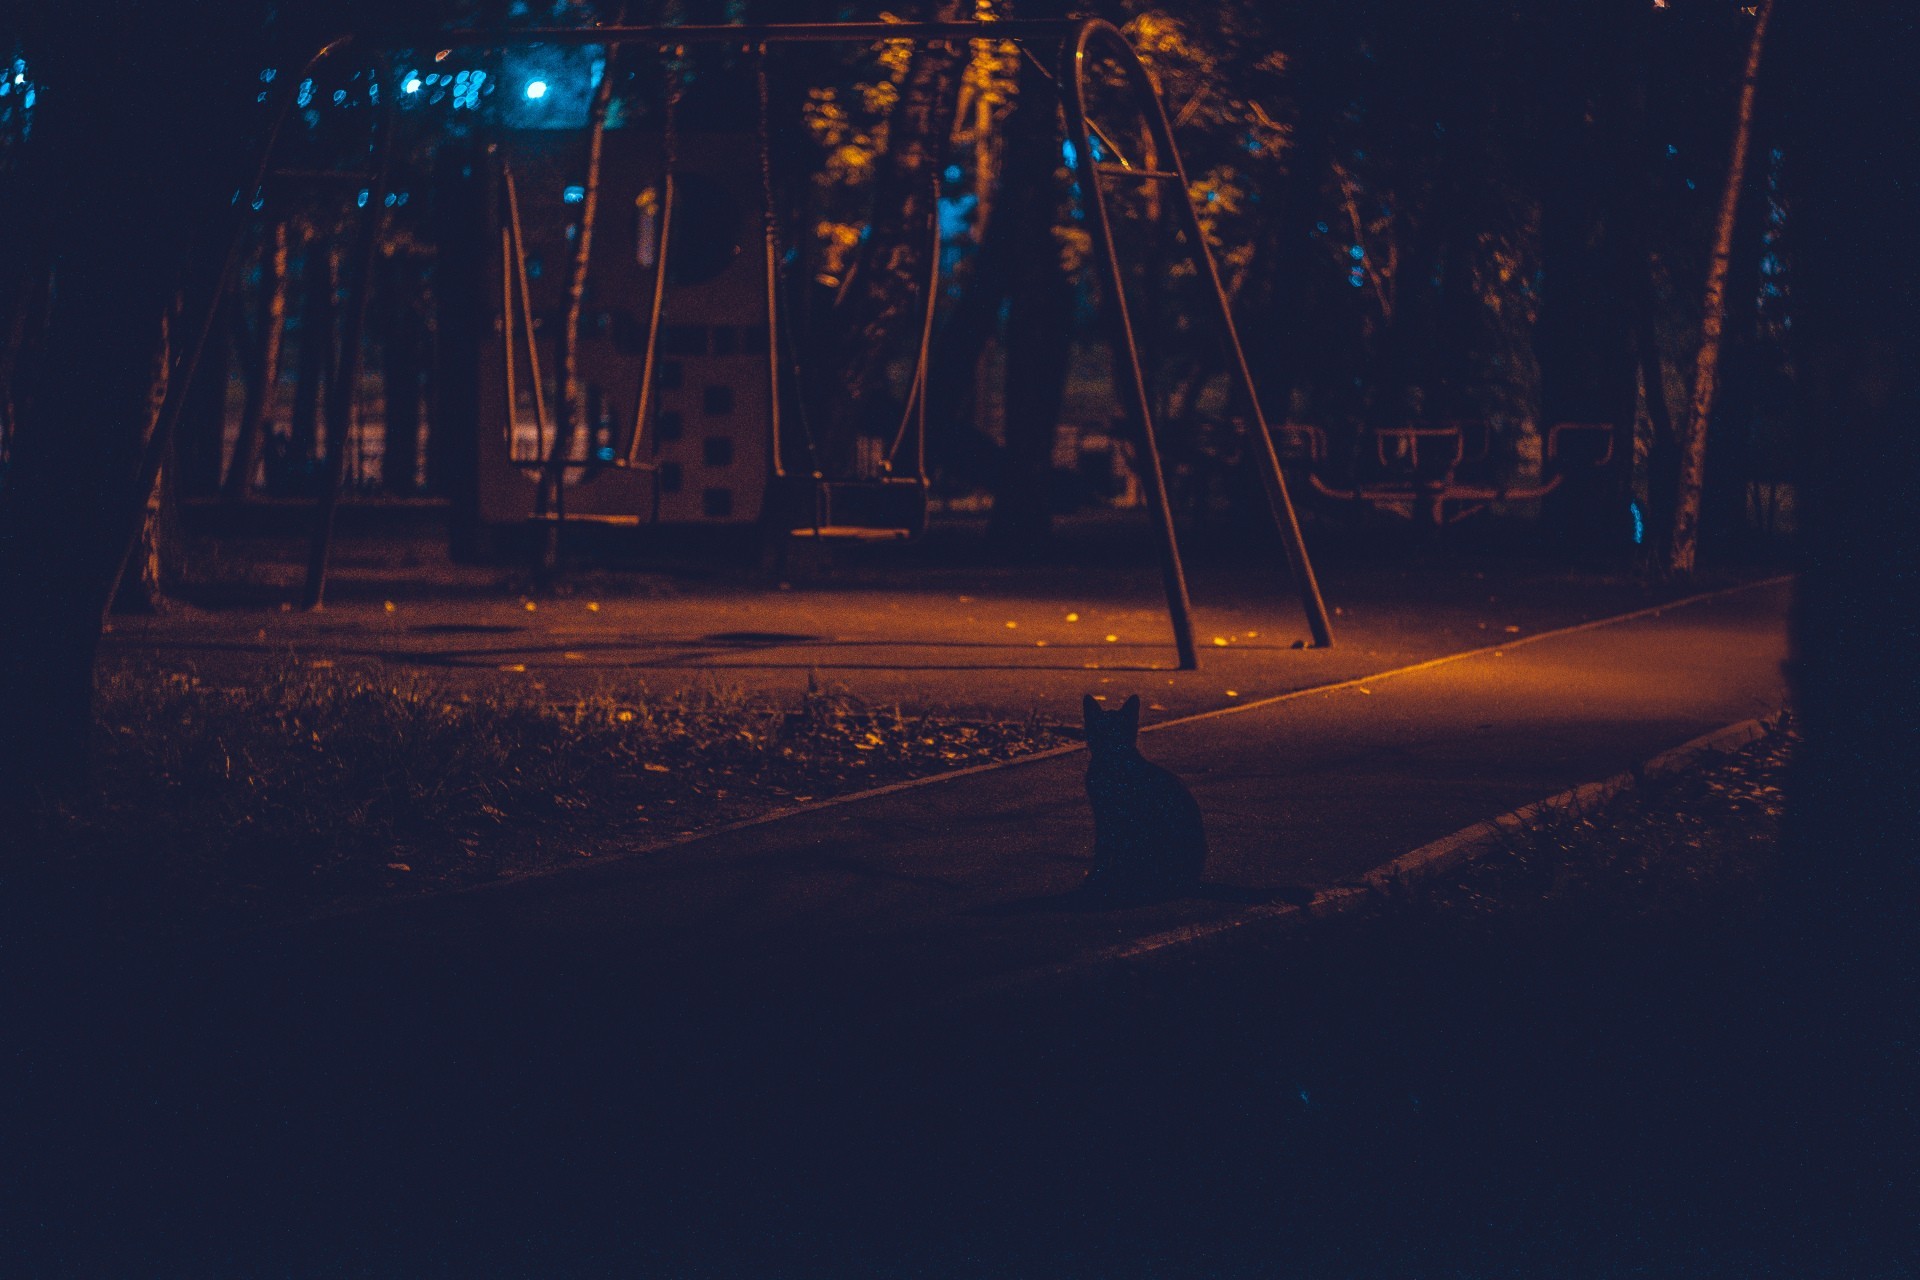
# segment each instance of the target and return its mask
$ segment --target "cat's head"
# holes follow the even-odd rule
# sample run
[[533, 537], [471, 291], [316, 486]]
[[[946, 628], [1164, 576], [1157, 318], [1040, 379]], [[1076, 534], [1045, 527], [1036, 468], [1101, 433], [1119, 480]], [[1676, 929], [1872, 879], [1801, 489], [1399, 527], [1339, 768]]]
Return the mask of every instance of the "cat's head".
[[1089, 749], [1097, 753], [1106, 750], [1131, 748], [1135, 743], [1140, 721], [1141, 704], [1138, 695], [1130, 696], [1118, 711], [1105, 711], [1092, 695], [1083, 697], [1083, 716]]

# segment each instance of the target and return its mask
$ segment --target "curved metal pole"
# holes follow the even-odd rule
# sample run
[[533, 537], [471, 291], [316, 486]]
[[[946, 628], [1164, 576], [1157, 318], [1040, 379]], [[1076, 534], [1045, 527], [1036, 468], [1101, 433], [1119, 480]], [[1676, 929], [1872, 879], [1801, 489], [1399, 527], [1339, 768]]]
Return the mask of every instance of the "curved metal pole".
[[[1087, 45], [1097, 36], [1109, 37], [1128, 53], [1121, 63], [1129, 68], [1129, 76], [1144, 75], [1121, 34], [1104, 20], [1084, 21], [1063, 48], [1059, 82], [1069, 87], [1066, 117], [1078, 177], [1095, 247], [1106, 267], [1104, 285], [1114, 362], [1115, 388], [1140, 448], [1141, 470], [1147, 486], [1152, 522], [1161, 555], [1163, 582], [1181, 670], [1198, 668], [1189, 597], [1152, 420], [1151, 405], [1127, 304], [1124, 278], [1112, 237], [1099, 170], [1091, 150], [1085, 92]], [[1140, 85], [1157, 102], [1150, 80]]]
[[1152, 163], [1161, 166], [1158, 173], [1141, 177], [1178, 183], [1178, 197], [1174, 202], [1194, 260], [1204, 271], [1231, 356], [1231, 367], [1257, 430], [1255, 464], [1260, 474], [1274, 521], [1279, 531], [1315, 647], [1330, 647], [1333, 643], [1330, 621], [1289, 494], [1267, 420], [1264, 416], [1222, 282], [1192, 201], [1183, 164], [1157, 89], [1151, 76], [1121, 32], [1101, 19], [1083, 23], [1075, 40], [1075, 103], [1082, 103], [1080, 76], [1087, 46], [1097, 37], [1113, 47], [1113, 59], [1123, 70], [1136, 92], [1152, 106], [1144, 112], [1158, 156]]

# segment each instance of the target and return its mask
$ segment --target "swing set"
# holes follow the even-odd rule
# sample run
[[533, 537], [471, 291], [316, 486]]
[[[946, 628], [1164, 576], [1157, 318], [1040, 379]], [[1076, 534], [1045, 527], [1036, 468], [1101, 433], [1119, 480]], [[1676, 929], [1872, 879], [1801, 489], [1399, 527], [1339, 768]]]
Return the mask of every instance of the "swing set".
[[[497, 321], [500, 359], [483, 370], [479, 401], [483, 472], [488, 450], [534, 492], [533, 519], [559, 523], [590, 481], [603, 478], [633, 506], [626, 523], [665, 519], [672, 508], [733, 520], [756, 514], [782, 536], [819, 540], [887, 540], [911, 537], [925, 527], [928, 358], [939, 279], [937, 202], [930, 202], [930, 251], [911, 380], [897, 431], [846, 469], [829, 466], [794, 387], [802, 373], [783, 319], [782, 249], [772, 173], [766, 58], [774, 45], [906, 41], [952, 47], [976, 40], [1009, 41], [1052, 81], [1060, 97], [1078, 188], [1100, 271], [1101, 310], [1113, 352], [1114, 389], [1131, 435], [1156, 542], [1180, 669], [1198, 668], [1189, 597], [1159, 453], [1152, 403], [1109, 206], [1116, 190], [1161, 194], [1147, 204], [1163, 237], [1165, 212], [1211, 304], [1234, 392], [1251, 420], [1252, 462], [1260, 475], [1315, 647], [1332, 645], [1330, 624], [1275, 449], [1156, 85], [1121, 31], [1102, 19], [930, 23], [842, 23], [554, 28], [429, 33], [399, 48], [634, 47], [653, 51], [665, 63], [692, 45], [729, 47], [754, 58], [760, 252], [749, 256], [737, 244], [728, 270], [684, 288], [689, 306], [725, 287], [749, 290], [758, 316], [752, 325], [679, 323], [670, 266], [680, 240], [711, 228], [676, 225], [695, 183], [678, 133], [676, 89], [669, 87], [640, 251], [608, 255], [644, 272], [613, 281], [612, 293], [645, 297], [646, 319], [605, 313], [633, 399], [620, 406], [626, 442], [561, 428], [548, 414], [535, 328], [521, 187], [510, 164], [501, 165], [496, 293]], [[675, 508], [688, 471], [676, 452], [701, 443], [707, 463], [741, 472], [734, 436], [689, 441], [681, 411], [662, 408], [668, 396], [694, 397], [687, 367], [703, 359], [733, 379], [755, 364], [763, 473], [743, 486], [744, 503], [729, 488], [700, 490], [702, 507]], [[394, 95], [389, 92], [370, 133], [360, 220], [346, 278], [348, 298], [333, 385], [355, 386], [369, 280], [388, 180]], [[350, 397], [329, 397], [326, 467], [314, 530], [305, 603], [321, 606], [345, 457]], [[271, 176], [275, 141], [293, 106], [292, 87], [354, 43], [346, 36], [320, 48], [290, 83], [249, 189], [257, 194]], [[163, 406], [158, 440], [171, 429], [213, 319], [211, 306]], [[1104, 127], [1089, 110], [1089, 82], [1131, 100], [1135, 130]], [[532, 452], [513, 452], [524, 399], [532, 400]], [[708, 411], [731, 412], [734, 392], [703, 388]], [[241, 222], [219, 279], [231, 278], [246, 224]], [[795, 430], [783, 419], [782, 404], [797, 405]]]

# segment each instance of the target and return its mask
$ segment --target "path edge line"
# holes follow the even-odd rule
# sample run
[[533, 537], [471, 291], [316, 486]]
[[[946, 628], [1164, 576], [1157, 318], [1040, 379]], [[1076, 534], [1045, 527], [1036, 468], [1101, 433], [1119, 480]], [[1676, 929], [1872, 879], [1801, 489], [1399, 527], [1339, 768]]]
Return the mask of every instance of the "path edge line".
[[1612, 615], [1454, 653], [1446, 654], [1402, 667], [1325, 684], [1315, 685], [1241, 703], [1142, 725], [1139, 732], [1145, 734], [1172, 727], [1250, 711], [1315, 694], [1330, 693], [1425, 671], [1455, 662], [1500, 653], [1544, 641], [1637, 620], [1744, 591], [1790, 583], [1797, 575], [1788, 573], [1704, 592], [1621, 614]]

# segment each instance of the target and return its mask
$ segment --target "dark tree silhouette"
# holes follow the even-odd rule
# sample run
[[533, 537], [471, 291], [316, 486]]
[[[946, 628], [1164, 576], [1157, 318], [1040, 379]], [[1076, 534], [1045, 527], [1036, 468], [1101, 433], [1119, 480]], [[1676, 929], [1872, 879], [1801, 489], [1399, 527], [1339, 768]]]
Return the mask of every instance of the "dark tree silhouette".
[[1920, 670], [1912, 662], [1920, 632], [1920, 544], [1912, 529], [1913, 490], [1920, 473], [1920, 308], [1920, 172], [1903, 113], [1887, 106], [1907, 92], [1920, 57], [1920, 27], [1907, 7], [1885, 1], [1856, 7], [1784, 6], [1778, 46], [1792, 65], [1786, 176], [1797, 413], [1800, 575], [1794, 620], [1792, 674], [1802, 739], [1789, 798], [1789, 847], [1797, 890], [1782, 926], [1781, 1106], [1793, 1144], [1780, 1150], [1780, 1165], [1799, 1171], [1807, 1205], [1858, 1232], [1892, 1229], [1908, 1239], [1915, 1135], [1914, 1027], [1920, 954], [1920, 812], [1914, 770], [1920, 755]]
[[8, 194], [23, 253], [51, 268], [53, 283], [32, 370], [24, 370], [6, 491], [0, 495], [0, 760], [0, 785], [11, 799], [71, 790], [83, 781], [91, 723], [92, 669], [102, 616], [141, 521], [148, 484], [142, 470], [165, 318], [184, 291], [204, 308], [204, 265], [227, 233], [247, 118], [232, 105], [253, 100], [245, 86], [263, 64], [247, 48], [260, 28], [213, 9], [136, 8], [101, 24], [59, 6], [28, 18], [23, 39], [44, 82], [60, 86], [45, 105]]

